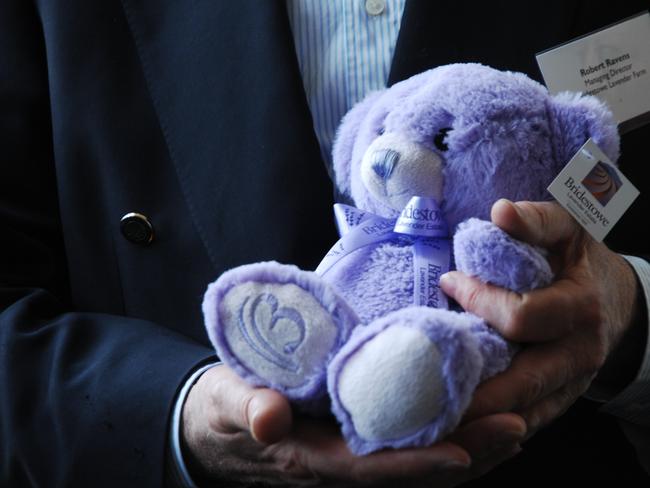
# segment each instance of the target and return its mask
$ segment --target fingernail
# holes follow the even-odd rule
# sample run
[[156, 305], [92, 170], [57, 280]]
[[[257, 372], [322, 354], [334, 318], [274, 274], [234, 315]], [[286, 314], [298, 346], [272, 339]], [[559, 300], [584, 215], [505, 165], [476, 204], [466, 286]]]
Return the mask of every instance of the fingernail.
[[457, 284], [457, 280], [455, 275], [452, 271], [444, 274], [440, 278], [440, 285], [445, 293], [449, 294], [453, 294], [455, 292]]
[[492, 452], [497, 451], [508, 451], [513, 450], [518, 447], [520, 451], [519, 443], [523, 441], [525, 436], [526, 432], [521, 430], [509, 430], [501, 433], [498, 439], [496, 439], [492, 445], [491, 450]]
[[520, 218], [524, 218], [525, 216], [521, 208], [514, 202], [509, 202], [511, 207], [512, 207]]
[[517, 441], [506, 441], [504, 440], [493, 445], [490, 451], [493, 452], [508, 452], [515, 448], [518, 444]]
[[504, 448], [514, 443], [519, 442], [523, 440], [526, 434], [526, 430], [524, 429], [522, 430], [511, 430], [505, 431], [501, 433], [498, 439], [495, 443], [495, 448]]
[[515, 207], [515, 206], [512, 201], [509, 200], [505, 198], [501, 198], [496, 201], [492, 206], [492, 210], [493, 212], [498, 209], [498, 208], [503, 206], [510, 207]]
[[496, 204], [500, 204], [500, 205], [504, 204], [509, 205], [513, 205], [513, 202], [510, 200], [506, 198], [500, 198], [494, 203]]
[[443, 468], [448, 470], [452, 470], [457, 469], [457, 470], [466, 469], [470, 467], [471, 465], [471, 461], [449, 460], [450, 461], [443, 462], [442, 465]]

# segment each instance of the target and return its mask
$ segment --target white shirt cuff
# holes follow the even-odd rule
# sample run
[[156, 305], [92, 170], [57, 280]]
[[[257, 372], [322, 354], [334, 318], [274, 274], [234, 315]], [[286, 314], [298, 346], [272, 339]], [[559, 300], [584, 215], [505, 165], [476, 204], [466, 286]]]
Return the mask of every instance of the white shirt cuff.
[[641, 258], [629, 256], [623, 256], [634, 269], [639, 279], [648, 308], [647, 325], [649, 329], [644, 358], [635, 380], [622, 391], [602, 407], [602, 411], [637, 424], [650, 425], [650, 263]]
[[203, 373], [214, 366], [221, 364], [221, 362], [216, 362], [204, 366], [198, 369], [190, 376], [181, 389], [177, 397], [173, 412], [171, 429], [170, 434], [171, 437], [170, 442], [173, 461], [175, 465], [177, 474], [184, 488], [197, 488], [189, 473], [183, 458], [180, 443], [181, 416], [184, 403], [191, 388], [198, 380]]

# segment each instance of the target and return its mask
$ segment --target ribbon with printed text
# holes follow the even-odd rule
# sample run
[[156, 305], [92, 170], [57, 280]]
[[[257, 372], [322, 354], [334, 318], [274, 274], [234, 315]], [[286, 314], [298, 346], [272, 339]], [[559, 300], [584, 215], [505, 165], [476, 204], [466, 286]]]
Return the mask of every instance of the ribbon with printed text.
[[323, 276], [333, 269], [344, 257], [365, 246], [389, 240], [408, 240], [413, 246], [414, 287], [413, 291], [415, 304], [437, 308], [448, 308], [448, 302], [439, 285], [440, 276], [449, 270], [450, 262], [450, 246], [447, 226], [437, 202], [432, 198], [414, 196], [396, 219], [389, 219], [343, 204], [334, 204], [334, 211], [337, 225], [341, 238], [329, 251], [316, 269], [316, 273]]

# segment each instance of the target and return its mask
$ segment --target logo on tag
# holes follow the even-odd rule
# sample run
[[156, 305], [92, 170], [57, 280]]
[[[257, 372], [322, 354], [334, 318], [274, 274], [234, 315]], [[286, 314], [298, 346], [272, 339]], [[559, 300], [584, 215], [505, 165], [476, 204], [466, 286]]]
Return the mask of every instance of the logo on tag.
[[623, 185], [617, 173], [615, 168], [599, 160], [587, 175], [581, 182], [591, 194], [605, 208], [611, 199]]
[[601, 242], [610, 230], [640, 193], [632, 184], [614, 165], [590, 138], [572, 158], [547, 189], [555, 198], [597, 241]]

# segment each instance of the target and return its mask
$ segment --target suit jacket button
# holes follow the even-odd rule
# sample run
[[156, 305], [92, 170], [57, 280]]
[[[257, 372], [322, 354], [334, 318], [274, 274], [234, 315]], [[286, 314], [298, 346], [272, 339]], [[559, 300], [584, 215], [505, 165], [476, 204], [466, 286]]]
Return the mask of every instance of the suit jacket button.
[[147, 217], [138, 213], [132, 212], [123, 216], [120, 222], [120, 229], [124, 237], [129, 241], [135, 244], [144, 245], [148, 245], [153, 241], [154, 235], [153, 227], [147, 218]]

